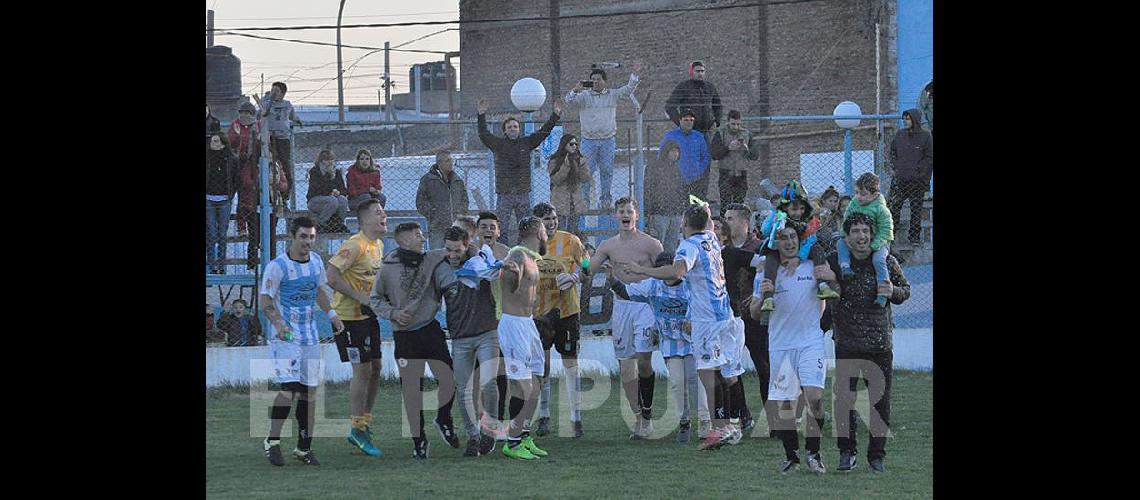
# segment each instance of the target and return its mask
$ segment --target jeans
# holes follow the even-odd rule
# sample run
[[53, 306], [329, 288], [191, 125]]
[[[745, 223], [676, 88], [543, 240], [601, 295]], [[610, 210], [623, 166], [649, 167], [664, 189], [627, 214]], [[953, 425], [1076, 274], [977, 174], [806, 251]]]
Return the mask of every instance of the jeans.
[[667, 215], [649, 214], [646, 223], [646, 230], [652, 232], [661, 242], [665, 251], [674, 251], [680, 241], [680, 233], [683, 219], [683, 215]]
[[[886, 261], [890, 247], [889, 243], [884, 243], [883, 246], [872, 254], [872, 261], [876, 276], [876, 281], [879, 283], [887, 282], [889, 278]], [[837, 242], [838, 263], [841, 269], [850, 269], [850, 251], [847, 246], [844, 238], [839, 238]]]
[[[750, 318], [743, 318], [745, 326], [745, 345], [753, 362], [759, 380], [761, 399], [765, 409], [769, 395], [770, 373], [769, 338], [768, 326]], [[775, 428], [774, 422], [771, 415], [766, 413], [769, 429]]]
[[213, 272], [219, 274], [224, 272], [224, 266], [222, 262], [226, 257], [226, 236], [228, 229], [230, 213], [232, 208], [232, 197], [220, 202], [206, 200], [206, 259], [208, 267], [207, 272]]
[[292, 199], [292, 195], [294, 187], [294, 166], [292, 160], [292, 148], [290, 139], [270, 137], [270, 148], [274, 155], [274, 158], [280, 161], [285, 172], [287, 179], [288, 187], [287, 191], [289, 199]]
[[858, 380], [863, 380], [874, 409], [866, 419], [869, 423], [871, 436], [867, 452], [868, 460], [885, 457], [885, 445], [890, 423], [891, 388], [893, 376], [893, 355], [891, 351], [876, 353], [853, 351], [836, 344], [835, 349], [835, 378], [834, 389], [835, 433], [839, 450], [856, 452], [857, 444], [856, 440], [858, 415], [855, 406]]
[[308, 200], [308, 207], [316, 216], [318, 224], [327, 224], [331, 222], [338, 221], [343, 222], [347, 212], [349, 204], [348, 199], [342, 195], [340, 196], [316, 196]]
[[497, 193], [496, 209], [502, 231], [502, 235], [506, 237], [506, 245], [511, 246], [518, 244], [518, 222], [533, 212], [529, 200], [529, 193]]
[[589, 139], [581, 138], [580, 143], [580, 152], [587, 161], [592, 175], [595, 179], [599, 192], [597, 197], [591, 197], [588, 191], [588, 185], [583, 183], [582, 190], [584, 200], [598, 200], [598, 204], [592, 208], [608, 209], [612, 203], [612, 187], [613, 167], [616, 145], [616, 138], [602, 139]]
[[[498, 362], [499, 347], [497, 330], [492, 330], [475, 336], [453, 339], [451, 344], [459, 406], [468, 438], [476, 438], [480, 435], [479, 426], [480, 414], [497, 415], [498, 387], [495, 380]], [[475, 408], [472, 402], [474, 390], [468, 392], [474, 380], [474, 369], [476, 358], [479, 362], [479, 373], [477, 378], [481, 392], [481, 408]]]
[[[252, 270], [260, 261], [260, 244], [261, 240], [260, 227], [260, 215], [257, 211], [253, 211], [247, 217], [247, 223], [249, 236], [247, 248], [247, 268]], [[276, 238], [278, 217], [271, 213], [270, 216], [270, 228], [269, 232], [270, 250], [270, 259], [275, 258], [276, 246]]]
[[894, 178], [889, 206], [894, 222], [894, 234], [899, 235], [898, 226], [900, 221], [901, 209], [904, 201], [909, 200], [910, 210], [910, 221], [908, 231], [909, 242], [918, 243], [921, 237], [921, 228], [923, 196], [929, 186], [928, 182], [922, 180]]
[[670, 389], [679, 412], [679, 421], [691, 421], [690, 407], [690, 401], [696, 398], [698, 420], [703, 422], [711, 419], [704, 387], [698, 381], [694, 355], [690, 354], [683, 357], [671, 357], [665, 360], [668, 368]]

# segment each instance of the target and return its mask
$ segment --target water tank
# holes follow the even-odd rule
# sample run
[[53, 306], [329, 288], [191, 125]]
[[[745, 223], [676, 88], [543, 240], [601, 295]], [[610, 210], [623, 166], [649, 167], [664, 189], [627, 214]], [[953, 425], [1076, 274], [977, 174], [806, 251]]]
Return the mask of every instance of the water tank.
[[[409, 81], [410, 83], [409, 92], [415, 92], [417, 85], [423, 84], [422, 91], [430, 91], [434, 90], [439, 91], [446, 90], [447, 65], [443, 60], [435, 62], [416, 64], [409, 70]], [[420, 67], [421, 73], [419, 82], [415, 81], [415, 67]]]
[[215, 46], [206, 48], [206, 101], [210, 108], [213, 115], [218, 117], [224, 127], [237, 116], [237, 107], [242, 99], [241, 64], [240, 59], [233, 55], [231, 48], [224, 46]]

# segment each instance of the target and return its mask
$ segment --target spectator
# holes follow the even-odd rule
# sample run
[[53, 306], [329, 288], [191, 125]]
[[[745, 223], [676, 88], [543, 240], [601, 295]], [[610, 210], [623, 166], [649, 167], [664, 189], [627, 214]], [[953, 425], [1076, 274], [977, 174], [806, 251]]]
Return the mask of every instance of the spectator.
[[276, 157], [285, 168], [288, 186], [287, 192], [292, 193], [294, 182], [293, 178], [294, 170], [292, 159], [291, 132], [290, 124], [295, 123], [299, 126], [303, 125], [302, 121], [298, 118], [290, 101], [283, 99], [288, 89], [284, 82], [273, 82], [271, 92], [266, 94], [261, 100], [261, 117], [268, 117], [264, 125], [270, 134], [270, 149], [274, 151]]
[[210, 136], [214, 133], [220, 132], [220, 123], [219, 119], [212, 115], [208, 102], [206, 104], [206, 129], [205, 134], [206, 144], [208, 145], [210, 140]]
[[348, 169], [347, 182], [349, 205], [353, 210], [362, 202], [370, 198], [378, 199], [382, 207], [386, 205], [386, 197], [382, 192], [382, 182], [379, 167], [373, 162], [370, 150], [361, 148], [356, 152], [356, 162]]
[[[840, 214], [845, 214], [848, 205], [852, 199], [852, 197], [848, 195], [844, 195], [839, 198], [837, 212]], [[842, 227], [842, 221], [839, 226]]]
[[[876, 233], [876, 223], [866, 214], [854, 213], [844, 221], [845, 244], [850, 248], [852, 275], [838, 278], [843, 291], [838, 299], [830, 301], [827, 308], [834, 323], [835, 361], [834, 399], [835, 433], [840, 454], [838, 471], [848, 471], [855, 468], [857, 420], [857, 413], [854, 409], [858, 379], [863, 379], [869, 395], [879, 399], [870, 401], [874, 409], [864, 420], [869, 423], [871, 438], [866, 453], [872, 473], [885, 473], [883, 462], [890, 420], [893, 371], [893, 318], [890, 306], [880, 307], [874, 303], [878, 296], [887, 295], [893, 304], [900, 305], [911, 296], [911, 288], [896, 259], [888, 254], [889, 282], [878, 282], [870, 244]], [[838, 275], [842, 274], [837, 254], [829, 256], [830, 269]]]
[[209, 331], [215, 328], [215, 320], [213, 308], [209, 303], [206, 303], [205, 310], [206, 330]]
[[494, 156], [495, 182], [497, 198], [496, 208], [503, 227], [507, 227], [507, 242], [512, 244], [517, 243], [518, 231], [518, 222], [529, 215], [531, 208], [529, 197], [531, 189], [530, 153], [544, 141], [560, 118], [563, 109], [561, 102], [556, 100], [553, 105], [553, 112], [537, 133], [521, 137], [521, 123], [515, 117], [507, 117], [500, 126], [506, 137], [497, 137], [487, 129], [485, 113], [489, 107], [485, 99], [480, 99], [477, 104], [478, 116], [478, 134], [483, 144], [491, 150]]
[[[270, 175], [269, 184], [272, 188], [269, 195], [270, 207], [270, 227], [269, 236], [270, 259], [274, 258], [276, 246], [276, 230], [278, 218], [284, 215], [285, 202], [288, 195], [288, 188], [284, 168], [274, 155], [273, 150], [269, 150], [268, 163]], [[260, 263], [260, 213], [256, 209], [247, 213], [247, 223], [249, 230], [247, 250], [247, 269], [253, 270]], [[255, 165], [242, 171], [241, 179], [242, 199], [254, 200], [255, 205], [260, 207], [260, 186], [259, 167]]]
[[711, 159], [718, 160], [719, 174], [719, 188], [720, 202], [724, 205], [743, 202], [748, 189], [747, 178], [749, 163], [758, 159], [760, 150], [749, 130], [743, 127], [740, 112], [736, 110], [730, 110], [728, 114], [728, 127], [718, 130], [714, 135], [710, 149]]
[[933, 142], [931, 134], [921, 128], [921, 112], [917, 109], [909, 109], [904, 114], [904, 128], [896, 133], [891, 142], [889, 153], [894, 179], [891, 191], [890, 209], [894, 223], [894, 232], [899, 233], [900, 210], [905, 199], [910, 201], [910, 220], [908, 236], [911, 243], [919, 243], [921, 235], [921, 220], [923, 197], [931, 182], [933, 167]]
[[238, 158], [229, 147], [225, 134], [217, 131], [210, 136], [210, 141], [206, 151], [206, 256], [209, 274], [224, 274], [224, 261], [226, 257], [226, 238], [232, 206], [233, 197], [239, 186], [239, 175]]
[[206, 328], [205, 341], [207, 347], [215, 347], [225, 345], [226, 340], [226, 332], [218, 328], [215, 321], [214, 307], [207, 303], [206, 306]]
[[[582, 82], [577, 82], [564, 98], [567, 106], [580, 108], [580, 119], [582, 139], [580, 146], [581, 153], [588, 161], [591, 176], [600, 175], [599, 197], [589, 195], [586, 191], [587, 186], [582, 186], [584, 199], [599, 200], [599, 206], [608, 207], [612, 201], [611, 195], [613, 166], [616, 144], [616, 107], [619, 100], [629, 97], [637, 88], [639, 81], [638, 74], [642, 67], [640, 62], [635, 62], [627, 84], [612, 91], [606, 87], [607, 75], [601, 67], [592, 69], [589, 76], [592, 87], [587, 91]], [[565, 205], [554, 203], [561, 208]]]
[[720, 120], [723, 109], [718, 91], [712, 83], [705, 80], [706, 69], [701, 61], [694, 61], [689, 66], [689, 80], [682, 81], [675, 88], [665, 104], [665, 110], [671, 120], [679, 126], [686, 108], [696, 111], [694, 128], [702, 133], [705, 137], [706, 145], [712, 140], [712, 130], [720, 126]]
[[223, 313], [218, 322], [220, 328], [227, 333], [226, 346], [245, 346], [260, 345], [260, 325], [256, 317], [248, 313], [248, 304], [242, 299], [236, 299], [231, 304], [231, 310]]
[[843, 218], [844, 213], [838, 210], [840, 197], [838, 192], [834, 186], [828, 186], [820, 198], [821, 211], [820, 216], [822, 222], [819, 232], [818, 245], [825, 256], [836, 250], [836, 240], [840, 237]]
[[706, 140], [698, 133], [694, 133], [694, 125], [696, 118], [696, 113], [691, 109], [687, 109], [682, 112], [679, 128], [671, 130], [665, 134], [659, 150], [664, 150], [666, 141], [672, 140], [680, 146], [680, 155], [678, 165], [684, 190], [687, 194], [694, 195], [704, 200], [708, 200], [708, 193], [714, 193], [709, 174], [710, 159]]
[[347, 191], [342, 173], [336, 168], [335, 159], [331, 151], [323, 148], [319, 153], [314, 166], [308, 171], [309, 183], [307, 197], [309, 210], [314, 214], [318, 227], [318, 232], [347, 233], [347, 229], [344, 222], [348, 207], [348, 199], [345, 195]]
[[240, 176], [243, 181], [238, 193], [238, 207], [236, 221], [239, 235], [243, 236], [247, 235], [248, 219], [250, 214], [256, 211], [258, 203], [256, 196], [244, 188], [244, 176], [252, 174], [256, 178], [261, 149], [261, 143], [259, 135], [260, 125], [255, 119], [256, 110], [253, 104], [244, 101], [238, 108], [238, 118], [232, 122], [227, 132], [229, 142], [238, 155], [240, 170]]
[[646, 197], [647, 229], [652, 229], [653, 235], [661, 241], [666, 252], [674, 251], [679, 242], [683, 213], [689, 203], [682, 184], [678, 161], [680, 157], [680, 146], [677, 141], [666, 139], [656, 159], [651, 163], [648, 174], [648, 188], [645, 192]]
[[468, 196], [465, 184], [454, 170], [454, 162], [449, 151], [444, 150], [436, 153], [436, 161], [420, 179], [416, 197], [416, 210], [427, 219], [428, 224], [430, 249], [442, 249], [444, 244], [444, 235], [447, 229], [458, 216], [465, 215], [468, 211]]
[[588, 208], [582, 193], [586, 192], [593, 179], [588, 159], [580, 153], [579, 139], [574, 134], [564, 134], [557, 149], [549, 159], [547, 169], [550, 176], [550, 196], [551, 204], [561, 209], [560, 229], [577, 234], [579, 227], [579, 216], [584, 214]]

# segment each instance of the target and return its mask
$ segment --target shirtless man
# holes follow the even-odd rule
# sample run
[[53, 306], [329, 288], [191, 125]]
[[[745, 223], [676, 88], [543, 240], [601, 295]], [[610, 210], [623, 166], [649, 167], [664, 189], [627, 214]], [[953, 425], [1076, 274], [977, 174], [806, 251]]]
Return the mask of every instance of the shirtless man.
[[[621, 373], [621, 383], [631, 409], [637, 417], [637, 425], [630, 437], [631, 440], [647, 439], [653, 431], [651, 414], [655, 377], [651, 362], [652, 352], [659, 349], [659, 340], [656, 335], [654, 310], [647, 304], [620, 299], [614, 296], [611, 324], [615, 355], [618, 359]], [[637, 225], [639, 213], [636, 199], [622, 197], [615, 202], [615, 217], [619, 224], [619, 235], [604, 241], [597, 250], [590, 268], [605, 271], [624, 265], [635, 264], [641, 266], [652, 267], [656, 256], [664, 251], [660, 241], [638, 230]], [[634, 279], [619, 274], [617, 278], [626, 283], [643, 279], [639, 277]]]
[[544, 353], [539, 333], [533, 319], [539, 276], [537, 261], [546, 250], [546, 232], [541, 220], [536, 217], [528, 216], [520, 221], [518, 229], [520, 244], [509, 251], [504, 262], [502, 278], [502, 315], [498, 329], [499, 343], [505, 359], [506, 370], [511, 386], [510, 411], [511, 418], [508, 435], [508, 445], [503, 447], [503, 454], [509, 458], [531, 460], [546, 456], [547, 452], [536, 446], [527, 427], [527, 422], [537, 407], [537, 393], [541, 386], [541, 377], [544, 372]]

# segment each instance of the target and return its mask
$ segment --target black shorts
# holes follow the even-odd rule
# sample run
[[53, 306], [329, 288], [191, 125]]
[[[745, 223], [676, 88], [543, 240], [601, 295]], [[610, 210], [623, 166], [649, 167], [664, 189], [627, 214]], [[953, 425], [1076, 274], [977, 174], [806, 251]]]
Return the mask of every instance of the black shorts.
[[448, 366], [452, 366], [452, 359], [449, 353], [444, 332], [438, 322], [434, 320], [430, 324], [416, 330], [406, 331], [394, 331], [395, 350], [394, 355], [400, 368], [406, 367], [408, 360], [437, 360], [446, 362]]
[[363, 320], [342, 320], [345, 326], [346, 334], [338, 335], [337, 344], [338, 351], [342, 362], [364, 363], [381, 359], [381, 350], [380, 329], [378, 321], [374, 318], [367, 318]]
[[539, 331], [543, 349], [548, 351], [552, 346], [562, 355], [576, 355], [579, 347], [580, 332], [579, 319], [580, 314], [576, 313], [567, 317], [550, 321], [534, 320]]

